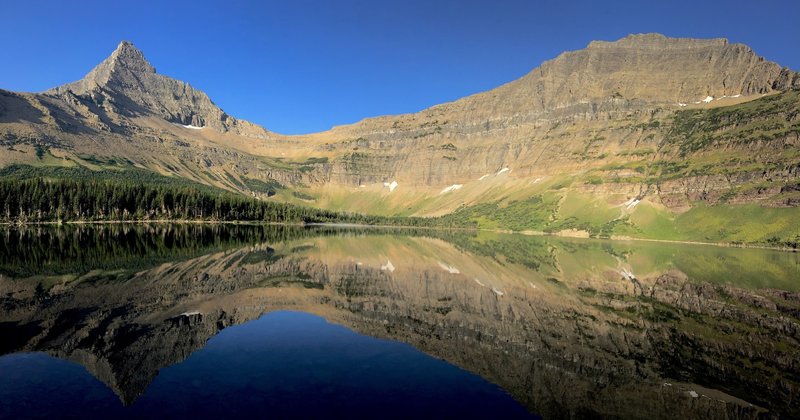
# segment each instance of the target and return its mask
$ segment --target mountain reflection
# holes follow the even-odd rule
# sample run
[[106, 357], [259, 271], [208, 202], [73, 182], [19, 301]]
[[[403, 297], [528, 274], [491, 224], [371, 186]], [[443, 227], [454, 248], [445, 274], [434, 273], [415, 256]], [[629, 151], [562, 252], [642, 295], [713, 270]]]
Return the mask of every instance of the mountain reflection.
[[278, 310], [295, 310], [315, 314], [366, 335], [405, 342], [498, 384], [533, 412], [548, 418], [581, 416], [739, 418], [798, 415], [800, 307], [798, 254], [767, 251], [649, 243], [619, 243], [499, 234], [427, 231], [308, 229], [269, 226], [141, 225], [125, 226], [43, 228], [0, 231], [0, 354], [39, 351], [80, 363], [129, 404], [142, 395], [161, 368], [181, 362], [221, 330]]

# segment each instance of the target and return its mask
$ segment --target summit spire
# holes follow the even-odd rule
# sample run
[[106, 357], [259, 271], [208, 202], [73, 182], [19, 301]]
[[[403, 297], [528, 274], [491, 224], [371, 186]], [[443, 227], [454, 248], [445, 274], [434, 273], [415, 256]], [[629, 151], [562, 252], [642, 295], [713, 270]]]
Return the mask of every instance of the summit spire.
[[101, 65], [108, 64], [122, 66], [134, 72], [155, 73], [156, 69], [148, 62], [141, 51], [134, 46], [131, 42], [123, 40], [119, 43], [117, 47], [110, 57], [105, 60]]
[[200, 127], [210, 127], [222, 132], [233, 130], [238, 133], [246, 133], [250, 136], [264, 138], [267, 132], [262, 128], [246, 122], [241, 122], [229, 116], [221, 109], [215, 105], [205, 93], [184, 82], [157, 73], [155, 67], [148, 62], [143, 53], [130, 42], [123, 40], [109, 56], [94, 68], [81, 80], [48, 90], [47, 94], [70, 97], [77, 96], [112, 114], [141, 115], [158, 116], [172, 123]]
[[141, 51], [128, 41], [121, 41], [113, 52], [108, 57], [95, 67], [81, 80], [51, 89], [48, 93], [58, 93], [69, 91], [79, 95], [89, 93], [97, 87], [104, 87], [114, 83], [124, 86], [137, 83], [145, 76], [156, 75], [156, 69], [146, 59]]

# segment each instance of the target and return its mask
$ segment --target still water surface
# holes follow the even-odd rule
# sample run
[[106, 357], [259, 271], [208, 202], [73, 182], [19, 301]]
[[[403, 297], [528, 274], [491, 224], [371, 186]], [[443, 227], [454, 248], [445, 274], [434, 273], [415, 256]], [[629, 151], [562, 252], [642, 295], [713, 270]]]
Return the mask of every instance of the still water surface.
[[297, 417], [356, 417], [409, 418], [421, 415], [435, 417], [528, 418], [529, 413], [500, 388], [475, 375], [427, 355], [401, 342], [376, 339], [355, 333], [344, 327], [328, 323], [321, 317], [300, 312], [277, 311], [222, 331], [182, 362], [162, 369], [143, 393], [125, 406], [109, 387], [95, 379], [82, 366], [41, 353], [21, 353], [0, 358], [0, 406], [7, 417], [72, 418], [251, 418], [265, 415], [276, 418]]
[[604, 241], [457, 232], [243, 226], [141, 225], [133, 226], [57, 227], [0, 230], [0, 418], [109, 418], [275, 416], [519, 418], [524, 417], [720, 418], [795, 417], [800, 413], [800, 293], [800, 257], [793, 253], [686, 245]]

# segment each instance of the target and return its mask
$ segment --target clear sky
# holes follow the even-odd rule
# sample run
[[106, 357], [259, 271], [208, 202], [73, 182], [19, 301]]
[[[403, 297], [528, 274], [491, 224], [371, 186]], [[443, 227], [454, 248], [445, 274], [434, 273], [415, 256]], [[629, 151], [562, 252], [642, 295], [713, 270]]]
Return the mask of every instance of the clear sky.
[[318, 131], [371, 116], [412, 112], [494, 87], [517, 78], [561, 52], [585, 47], [592, 40], [615, 40], [630, 33], [659, 32], [669, 36], [713, 38], [720, 37], [750, 45], [760, 56], [800, 71], [800, 0], [721, 1], [685, 0], [639, 1], [405, 0], [168, 1], [0, 0], [0, 88], [18, 91], [39, 91], [80, 78], [113, 51], [120, 40], [131, 40], [161, 73], [188, 82], [206, 93], [229, 114], [261, 124], [271, 130], [288, 134]]

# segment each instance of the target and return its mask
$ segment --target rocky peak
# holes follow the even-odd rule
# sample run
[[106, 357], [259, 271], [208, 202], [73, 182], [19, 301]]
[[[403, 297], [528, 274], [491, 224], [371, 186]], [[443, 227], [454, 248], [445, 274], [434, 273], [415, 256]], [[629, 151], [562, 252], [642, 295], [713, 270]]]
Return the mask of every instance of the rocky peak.
[[156, 73], [156, 69], [147, 61], [142, 52], [131, 43], [127, 41], [122, 41], [108, 59], [103, 62], [100, 66], [106, 65], [114, 67], [118, 67], [125, 68], [138, 73]]
[[84, 95], [101, 88], [114, 84], [123, 86], [131, 84], [132, 80], [156, 74], [156, 69], [146, 59], [141, 51], [128, 41], [122, 41], [111, 55], [95, 67], [82, 80], [54, 88], [47, 92], [57, 94], [69, 91], [77, 95]]
[[51, 89], [44, 93], [59, 96], [77, 96], [102, 108], [105, 112], [127, 116], [155, 115], [173, 123], [195, 127], [210, 127], [221, 132], [233, 131], [246, 136], [263, 138], [268, 136], [268, 132], [262, 128], [251, 123], [234, 119], [213, 103], [205, 93], [184, 82], [156, 73], [156, 69], [148, 62], [143, 53], [128, 41], [121, 41], [111, 55], [93, 69], [81, 80]]

